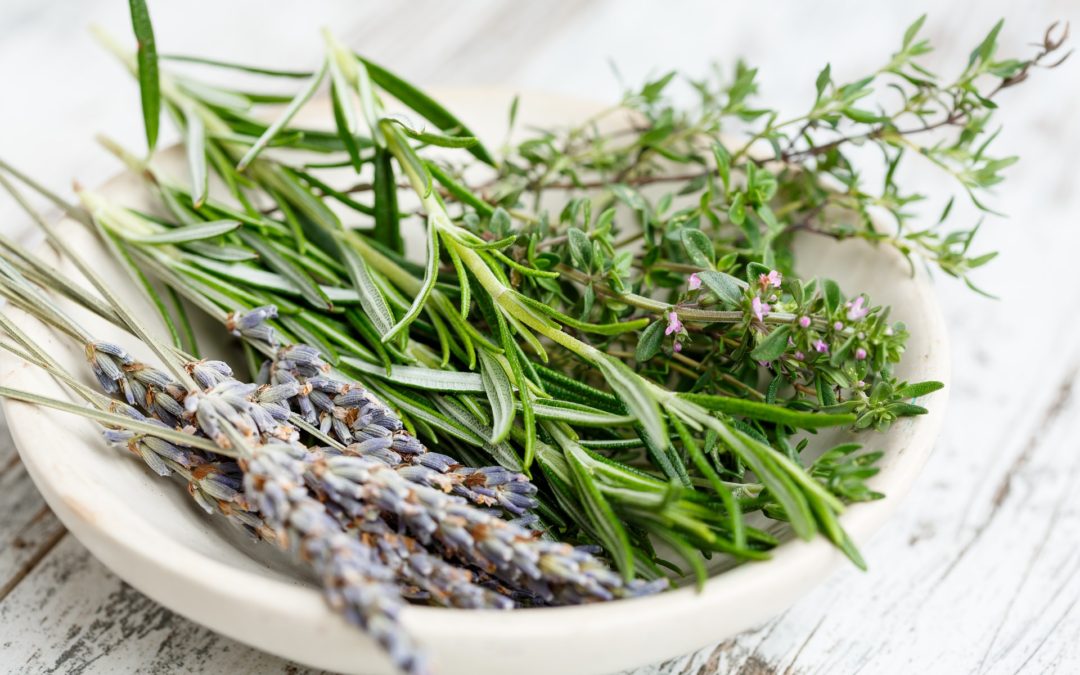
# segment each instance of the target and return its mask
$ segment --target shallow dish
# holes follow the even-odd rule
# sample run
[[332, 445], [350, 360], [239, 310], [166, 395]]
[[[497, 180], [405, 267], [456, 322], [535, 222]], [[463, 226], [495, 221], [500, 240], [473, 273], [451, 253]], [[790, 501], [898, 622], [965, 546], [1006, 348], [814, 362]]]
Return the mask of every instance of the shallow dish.
[[[107, 447], [91, 423], [61, 413], [5, 400], [3, 409], [25, 466], [52, 509], [86, 547], [124, 580], [177, 613], [247, 644], [314, 667], [353, 673], [392, 673], [392, 668], [372, 642], [325, 607], [319, 592], [280, 552], [249, 542], [227, 526], [197, 510], [178, 485], [151, 475], [137, 459]], [[437, 672], [443, 675], [483, 672], [528, 675], [604, 673], [653, 662], [693, 650], [751, 627], [786, 609], [847, 559], [820, 538], [812, 542], [790, 541], [778, 547], [770, 561], [739, 566], [712, 577], [701, 592], [686, 588], [646, 598], [586, 606], [501, 612], [409, 607], [401, 618], [407, 630], [430, 652]], [[899, 375], [907, 380], [949, 380], [948, 346], [943, 321], [931, 288], [922, 273], [911, 277], [907, 263], [892, 249], [806, 236], [797, 242], [801, 274], [827, 273], [845, 288], [867, 292], [874, 302], [893, 306], [893, 317], [907, 322], [912, 334]], [[927, 415], [899, 420], [886, 434], [853, 436], [886, 454], [870, 486], [888, 495], [884, 500], [851, 506], [840, 520], [856, 542], [864, 545], [905, 496], [933, 447], [945, 410], [947, 389], [920, 402], [931, 411]], [[442, 99], [486, 139], [501, 140], [512, 92], [456, 89], [439, 92]], [[598, 109], [595, 104], [551, 95], [522, 95], [519, 118], [524, 124], [552, 126], [583, 118]], [[121, 294], [151, 320], [154, 316], [93, 236], [75, 222], [65, 221], [60, 227]], [[61, 397], [66, 394], [48, 376], [4, 352], [0, 359], [0, 376], [5, 385]], [[26, 315], [13, 313], [21, 326], [75, 372], [86, 372], [82, 350], [54, 335]], [[149, 197], [134, 178], [123, 174], [107, 182], [100, 190], [120, 203], [146, 206]], [[105, 338], [120, 338], [117, 330], [82, 312], [90, 332]], [[223, 342], [221, 328], [205, 324], [195, 326], [204, 344]], [[159, 154], [162, 167], [180, 172], [183, 152], [174, 149]], [[870, 559], [871, 575], [889, 562]], [[59, 266], [74, 276], [70, 263], [58, 261]], [[854, 435], [846, 432], [830, 436], [829, 441]], [[139, 357], [150, 357], [146, 350], [133, 350]]]

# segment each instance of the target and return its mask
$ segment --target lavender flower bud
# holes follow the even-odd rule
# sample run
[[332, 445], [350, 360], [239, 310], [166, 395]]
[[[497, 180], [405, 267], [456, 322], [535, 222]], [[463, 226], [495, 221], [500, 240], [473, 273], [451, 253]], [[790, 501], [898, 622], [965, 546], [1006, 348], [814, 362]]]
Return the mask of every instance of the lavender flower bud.
[[232, 312], [226, 317], [225, 326], [229, 332], [238, 337], [242, 337], [267, 344], [273, 347], [277, 345], [276, 331], [265, 322], [277, 317], [277, 307], [272, 305], [268, 305], [255, 308], [245, 312]]

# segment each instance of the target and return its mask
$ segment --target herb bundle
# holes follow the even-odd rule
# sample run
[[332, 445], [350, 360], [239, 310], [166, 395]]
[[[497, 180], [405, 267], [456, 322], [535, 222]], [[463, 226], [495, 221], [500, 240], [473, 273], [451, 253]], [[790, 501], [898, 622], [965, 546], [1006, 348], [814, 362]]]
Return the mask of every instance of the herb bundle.
[[[380, 640], [404, 669], [422, 668], [392, 626], [401, 596], [458, 607], [501, 607], [607, 599], [654, 591], [689, 572], [702, 584], [708, 555], [760, 561], [784, 534], [826, 537], [862, 566], [837, 517], [846, 503], [879, 498], [867, 485], [879, 455], [849, 443], [807, 458], [808, 435], [828, 426], [883, 431], [899, 418], [926, 412], [912, 401], [940, 389], [940, 382], [900, 382], [894, 374], [910, 330], [857, 289], [795, 276], [793, 240], [800, 232], [886, 244], [964, 280], [994, 255], [970, 252], [976, 229], [947, 230], [951, 201], [933, 226], [919, 227], [909, 207], [922, 198], [896, 183], [897, 168], [912, 154], [952, 175], [977, 208], [1015, 158], [992, 156], [994, 98], [1038, 69], [1056, 66], [1065, 35], [1051, 27], [1033, 56], [1000, 59], [997, 24], [954, 79], [941, 79], [919, 62], [930, 49], [916, 20], [884, 66], [854, 83], [833, 82], [829, 66], [820, 72], [811, 109], [790, 119], [754, 103], [756, 70], [739, 63], [731, 78], [686, 79], [670, 73], [626, 94], [618, 104], [569, 129], [532, 131], [497, 153], [486, 148], [460, 119], [416, 87], [325, 35], [325, 57], [314, 71], [280, 71], [189, 56], [159, 56], [144, 3], [132, 0], [137, 52], [103, 39], [139, 80], [150, 160], [101, 139], [152, 191], [160, 207], [152, 213], [133, 210], [86, 189], [73, 206], [1, 161], [0, 167], [96, 231], [158, 309], [173, 344], [159, 346], [100, 285], [101, 300], [4, 240], [3, 296], [84, 344], [104, 393], [126, 397], [125, 415], [99, 413], [112, 442], [131, 447], [155, 472], [179, 474], [208, 511], [224, 513], [262, 539], [296, 539], [327, 581], [329, 600]], [[127, 328], [173, 367], [170, 374], [136, 363], [120, 347], [97, 342], [39, 297], [51, 290]], [[250, 383], [219, 361], [203, 361], [186, 313], [195, 307], [243, 340]], [[298, 83], [292, 95], [237, 90], [160, 67], [176, 61]], [[183, 134], [190, 174], [170, 177], [151, 161], [163, 110]], [[880, 190], [866, 186], [852, 149], [868, 144], [879, 149], [887, 171]], [[22, 355], [65, 380], [92, 404], [106, 407], [3, 322]], [[326, 88], [331, 102], [328, 129], [306, 126], [297, 116]], [[415, 218], [424, 222], [423, 263], [407, 258], [402, 225]], [[671, 91], [682, 84], [694, 91], [696, 104], [676, 105]], [[175, 436], [194, 422], [207, 448]], [[603, 552], [617, 574], [592, 554]]]

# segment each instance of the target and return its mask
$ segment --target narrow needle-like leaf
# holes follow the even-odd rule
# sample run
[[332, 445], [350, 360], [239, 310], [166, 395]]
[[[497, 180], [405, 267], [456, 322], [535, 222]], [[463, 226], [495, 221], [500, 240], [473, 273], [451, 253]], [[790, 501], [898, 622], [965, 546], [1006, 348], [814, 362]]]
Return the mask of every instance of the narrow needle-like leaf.
[[278, 133], [282, 131], [299, 111], [311, 98], [318, 89], [327, 72], [327, 63], [325, 59], [317, 72], [311, 76], [299, 93], [295, 96], [282, 113], [264, 132], [245, 154], [237, 165], [237, 170], [242, 171], [254, 160]]
[[196, 209], [200, 208], [206, 200], [208, 188], [208, 176], [205, 129], [203, 121], [192, 106], [185, 109], [186, 135], [185, 142], [192, 186], [191, 192], [193, 205]]
[[133, 28], [138, 44], [136, 56], [137, 68], [146, 138], [149, 153], [155, 149], [159, 132], [161, 100], [157, 53], [153, 29], [145, 0], [128, 0]]

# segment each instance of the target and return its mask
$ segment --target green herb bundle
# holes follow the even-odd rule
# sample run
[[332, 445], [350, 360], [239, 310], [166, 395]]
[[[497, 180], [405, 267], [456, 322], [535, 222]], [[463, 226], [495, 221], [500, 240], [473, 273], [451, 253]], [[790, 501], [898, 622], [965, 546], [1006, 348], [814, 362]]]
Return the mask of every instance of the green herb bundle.
[[[457, 117], [419, 89], [326, 36], [325, 59], [312, 71], [280, 71], [189, 56], [158, 56], [143, 3], [132, 2], [138, 52], [107, 43], [138, 78], [151, 153], [163, 110], [183, 134], [191, 174], [181, 181], [106, 139], [104, 144], [145, 180], [161, 204], [154, 213], [135, 211], [84, 190], [81, 204], [154, 299], [178, 349], [199, 354], [186, 312], [192, 306], [227, 324], [232, 313], [275, 304], [280, 314], [271, 324], [285, 342], [307, 343], [394, 408], [412, 434], [458, 458], [528, 472], [540, 487], [542, 525], [556, 539], [601, 546], [625, 577], [706, 572], [702, 553], [761, 560], [787, 531], [806, 539], [821, 534], [863, 564], [837, 519], [845, 503], [881, 497], [866, 486], [879, 455], [848, 443], [812, 459], [803, 456], [809, 434], [834, 425], [866, 430], [866, 445], [898, 418], [926, 412], [912, 400], [941, 388], [938, 382], [901, 382], [893, 375], [910, 330], [858, 290], [795, 276], [793, 240], [801, 232], [874, 241], [963, 279], [994, 256], [971, 251], [975, 229], [920, 225], [908, 210], [920, 198], [896, 183], [897, 168], [909, 155], [931, 162], [953, 177], [976, 206], [1015, 158], [992, 155], [994, 99], [1038, 68], [1055, 66], [1062, 41], [1052, 27], [1033, 56], [1017, 59], [997, 55], [998, 23], [953, 79], [941, 79], [919, 63], [931, 46], [917, 35], [924, 19], [914, 22], [884, 66], [853, 83], [834, 82], [827, 66], [817, 78], [815, 99], [807, 112], [788, 119], [754, 101], [757, 71], [740, 62], [730, 76], [696, 80], [670, 73], [626, 94], [617, 105], [569, 129], [529, 132], [499, 153], [486, 148]], [[296, 83], [291, 95], [234, 89], [171, 71], [169, 62], [189, 62]], [[868, 144], [878, 148], [886, 168], [883, 185], [867, 186], [851, 150]], [[297, 122], [297, 113], [328, 89], [331, 105], [330, 131]], [[406, 258], [402, 222], [424, 221], [423, 263]], [[671, 92], [689, 86], [697, 102], [678, 106]]]

